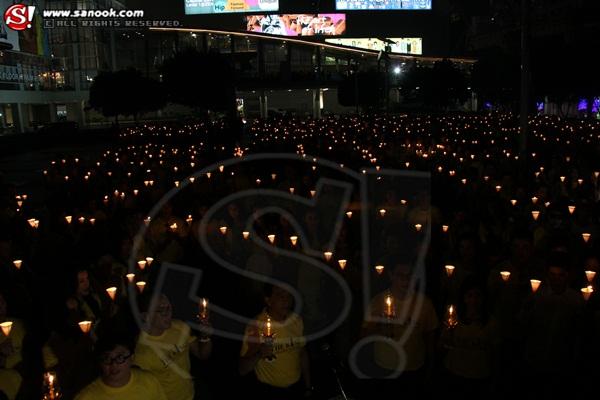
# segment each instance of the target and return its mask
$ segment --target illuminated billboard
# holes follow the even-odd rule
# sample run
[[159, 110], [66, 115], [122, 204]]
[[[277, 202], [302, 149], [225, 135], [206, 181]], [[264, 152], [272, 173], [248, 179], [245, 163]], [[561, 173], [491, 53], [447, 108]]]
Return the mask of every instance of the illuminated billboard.
[[339, 10], [432, 10], [432, 0], [336, 0], [336, 9]]
[[185, 0], [185, 15], [202, 14], [238, 13], [253, 12], [270, 12], [279, 10], [279, 0]]
[[390, 46], [390, 51], [394, 53], [410, 54], [415, 55], [422, 55], [422, 38], [388, 38], [384, 40], [373, 38], [329, 38], [324, 40], [329, 43], [352, 47], [379, 51], [384, 50], [386, 45]]
[[335, 36], [344, 34], [346, 30], [346, 21], [345, 14], [284, 14], [282, 15], [271, 14], [267, 15], [252, 15], [246, 17], [246, 30], [250, 32], [255, 32], [286, 36]]

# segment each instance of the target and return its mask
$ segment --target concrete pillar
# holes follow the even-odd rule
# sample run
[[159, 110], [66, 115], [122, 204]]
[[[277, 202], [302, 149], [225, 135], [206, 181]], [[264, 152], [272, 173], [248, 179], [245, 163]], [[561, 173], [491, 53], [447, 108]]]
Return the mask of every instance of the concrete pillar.
[[318, 119], [322, 118], [321, 117], [321, 106], [323, 95], [323, 91], [320, 87], [319, 89], [312, 89], [312, 102], [313, 114], [313, 118]]
[[259, 100], [260, 114], [261, 118], [267, 118], [268, 116], [268, 99], [266, 94], [265, 91], [261, 91], [260, 95], [259, 96]]
[[[13, 115], [13, 119], [15, 124], [16, 132], [20, 133], [24, 133], [27, 128], [27, 120], [25, 115], [27, 112], [27, 105], [21, 103], [17, 103], [12, 106]], [[14, 115], [16, 111], [16, 115]]]
[[55, 103], [49, 103], [49, 108], [50, 122], [54, 123], [55, 122], [57, 121], [57, 108]]

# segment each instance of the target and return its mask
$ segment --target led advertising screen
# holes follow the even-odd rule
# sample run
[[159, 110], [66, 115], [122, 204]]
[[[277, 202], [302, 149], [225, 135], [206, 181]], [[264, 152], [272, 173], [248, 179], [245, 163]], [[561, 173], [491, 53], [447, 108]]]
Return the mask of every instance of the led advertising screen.
[[415, 55], [422, 55], [422, 38], [387, 38], [386, 41], [375, 38], [329, 38], [324, 40], [329, 43], [364, 49], [375, 50], [377, 51], [384, 50], [386, 45], [390, 45], [390, 51], [394, 53], [410, 54]]
[[432, 0], [336, 0], [336, 9], [339, 10], [432, 10]]
[[246, 30], [250, 32], [255, 32], [286, 36], [335, 36], [344, 34], [346, 30], [346, 21], [345, 14], [284, 14], [282, 15], [271, 14], [267, 15], [254, 15], [246, 17]]
[[257, 12], [270, 12], [279, 10], [279, 0], [185, 0], [185, 15], [204, 14], [236, 13]]

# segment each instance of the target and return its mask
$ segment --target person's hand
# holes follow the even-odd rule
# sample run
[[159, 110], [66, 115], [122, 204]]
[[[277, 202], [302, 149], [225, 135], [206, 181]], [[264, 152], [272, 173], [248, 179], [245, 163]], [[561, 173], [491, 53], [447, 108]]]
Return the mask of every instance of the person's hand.
[[213, 334], [214, 330], [210, 322], [207, 318], [201, 318], [200, 317], [199, 322], [200, 340], [206, 340], [210, 338]]
[[4, 357], [8, 357], [14, 354], [15, 350], [11, 339], [10, 338], [6, 340], [1, 344], [0, 345], [0, 354]]
[[66, 305], [69, 310], [75, 310], [78, 308], [78, 304], [77, 300], [71, 297], [66, 301]]
[[260, 345], [259, 350], [260, 358], [274, 358], [274, 352], [273, 343], [271, 342], [265, 342]]

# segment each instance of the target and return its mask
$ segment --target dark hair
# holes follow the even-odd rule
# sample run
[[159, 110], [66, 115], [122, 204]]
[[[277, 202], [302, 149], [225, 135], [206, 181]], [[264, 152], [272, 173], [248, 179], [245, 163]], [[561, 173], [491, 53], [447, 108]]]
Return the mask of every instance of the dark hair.
[[479, 290], [482, 296], [481, 313], [481, 320], [483, 325], [487, 324], [490, 318], [489, 307], [489, 295], [487, 291], [487, 286], [485, 281], [482, 277], [471, 275], [464, 280], [459, 289], [459, 296], [457, 302], [457, 312], [459, 320], [465, 321], [466, 317], [466, 310], [465, 295], [471, 290]]
[[109, 332], [99, 338], [95, 345], [94, 352], [97, 358], [99, 358], [105, 353], [109, 352], [113, 350], [118, 346], [122, 346], [126, 348], [129, 352], [133, 354], [135, 350], [135, 341], [132, 335], [122, 332]]
[[553, 250], [548, 256], [546, 263], [547, 268], [553, 267], [557, 267], [569, 271], [570, 269], [570, 262], [568, 253], [566, 251], [558, 250]]

